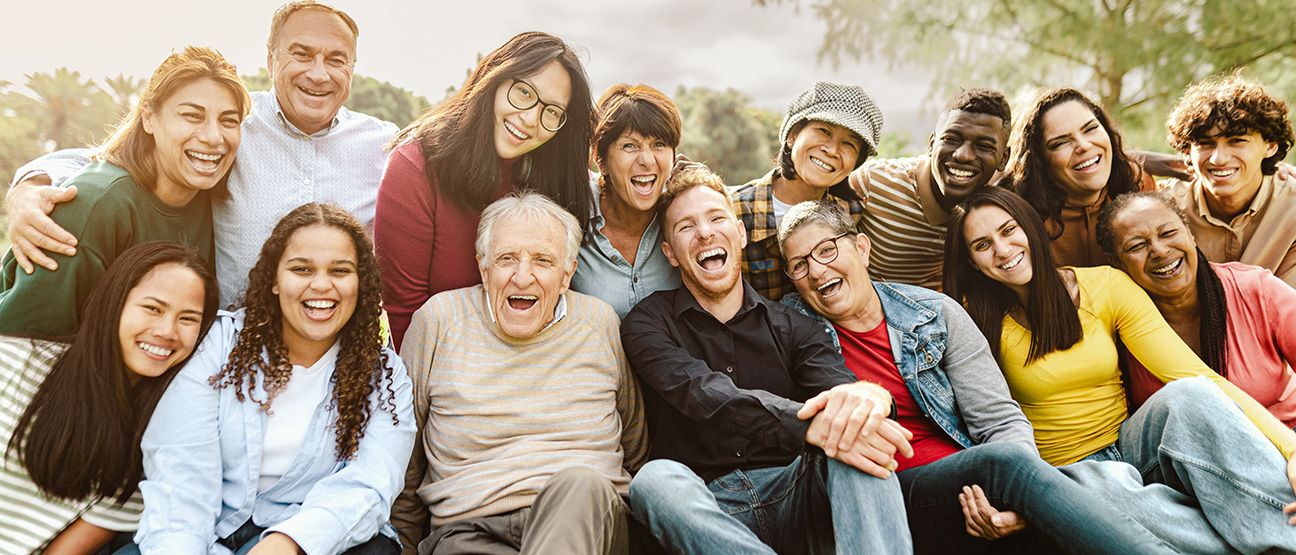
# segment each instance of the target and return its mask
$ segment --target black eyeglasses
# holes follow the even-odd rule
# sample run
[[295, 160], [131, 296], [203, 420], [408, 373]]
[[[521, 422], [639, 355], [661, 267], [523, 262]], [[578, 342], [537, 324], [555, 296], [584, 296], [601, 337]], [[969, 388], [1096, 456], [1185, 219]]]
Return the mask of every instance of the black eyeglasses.
[[521, 110], [527, 110], [539, 104], [543, 107], [540, 116], [540, 122], [543, 128], [551, 132], [557, 132], [566, 122], [566, 110], [560, 106], [542, 101], [532, 85], [520, 79], [514, 79], [508, 93], [508, 101], [515, 108]]
[[793, 280], [799, 280], [809, 274], [809, 264], [807, 257], [825, 266], [837, 258], [839, 250], [836, 241], [851, 234], [847, 232], [821, 241], [814, 246], [807, 255], [790, 259], [785, 263], [783, 270]]

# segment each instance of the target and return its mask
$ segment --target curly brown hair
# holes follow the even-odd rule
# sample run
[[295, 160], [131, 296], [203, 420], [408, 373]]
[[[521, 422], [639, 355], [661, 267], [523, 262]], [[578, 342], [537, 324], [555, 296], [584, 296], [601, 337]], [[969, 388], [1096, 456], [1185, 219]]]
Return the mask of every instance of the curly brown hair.
[[1288, 114], [1288, 104], [1281, 98], [1268, 94], [1261, 85], [1237, 75], [1205, 80], [1189, 87], [1168, 116], [1166, 124], [1169, 142], [1178, 152], [1187, 154], [1195, 141], [1205, 138], [1217, 127], [1220, 136], [1236, 136], [1256, 132], [1267, 142], [1275, 143], [1278, 147], [1276, 152], [1263, 160], [1261, 167], [1263, 175], [1272, 175], [1276, 170], [1277, 163], [1285, 158], [1293, 143], [1293, 130]]
[[[335, 228], [351, 236], [357, 255], [358, 297], [354, 313], [339, 333], [340, 347], [332, 380], [331, 408], [337, 408], [336, 451], [339, 461], [352, 459], [364, 435], [371, 411], [368, 398], [378, 391], [377, 406], [396, 416], [391, 370], [388, 365], [388, 353], [382, 346], [380, 336], [381, 280], [372, 242], [362, 223], [339, 207], [311, 202], [298, 208], [281, 219], [263, 246], [259, 260], [249, 274], [245, 321], [226, 365], [208, 381], [216, 390], [234, 386], [239, 401], [252, 400], [267, 412], [276, 395], [287, 386], [292, 372], [288, 350], [282, 338], [283, 317], [278, 298], [272, 291], [276, 283], [278, 266], [289, 241], [297, 230], [316, 225]], [[258, 372], [263, 376], [260, 399], [255, 393]]]

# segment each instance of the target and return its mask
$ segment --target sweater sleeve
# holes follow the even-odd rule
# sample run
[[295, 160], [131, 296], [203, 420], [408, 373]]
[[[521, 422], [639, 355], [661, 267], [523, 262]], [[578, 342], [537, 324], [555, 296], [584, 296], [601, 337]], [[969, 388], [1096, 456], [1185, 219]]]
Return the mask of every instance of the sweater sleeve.
[[1032, 426], [1018, 404], [1012, 398], [1003, 374], [991, 353], [986, 339], [963, 308], [951, 298], [943, 297], [943, 311], [947, 335], [942, 365], [949, 380], [961, 415], [973, 440], [979, 444], [996, 441], [1016, 442], [1037, 453]]
[[1279, 421], [1264, 407], [1236, 386], [1211, 370], [1179, 337], [1165, 321], [1147, 294], [1124, 273], [1110, 268], [1106, 268], [1110, 283], [1105, 287], [1095, 287], [1088, 294], [1105, 294], [1110, 303], [1116, 329], [1127, 348], [1157, 378], [1166, 383], [1184, 377], [1205, 376], [1211, 379], [1228, 397], [1239, 405], [1248, 418], [1289, 459], [1296, 451], [1296, 433]]
[[607, 334], [607, 343], [614, 345], [617, 360], [618, 384], [616, 406], [622, 424], [621, 443], [624, 458], [623, 466], [627, 471], [634, 473], [647, 462], [649, 453], [649, 439], [643, 401], [638, 382], [629, 366], [618, 331], [619, 324], [610, 306], [606, 308], [606, 316], [603, 328]]
[[421, 150], [416, 143], [406, 143], [392, 152], [388, 159], [379, 187], [374, 228], [374, 240], [383, 282], [383, 303], [388, 314], [394, 345], [400, 350], [412, 316], [431, 295], [431, 271], [433, 243], [435, 232], [435, 197], [422, 166], [411, 160], [410, 156], [421, 156]]

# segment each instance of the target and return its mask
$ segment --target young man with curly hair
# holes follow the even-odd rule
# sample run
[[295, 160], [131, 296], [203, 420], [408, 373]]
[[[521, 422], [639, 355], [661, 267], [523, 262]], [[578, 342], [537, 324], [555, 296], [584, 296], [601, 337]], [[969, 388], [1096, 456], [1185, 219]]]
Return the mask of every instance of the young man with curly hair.
[[1261, 85], [1237, 75], [1198, 83], [1190, 87], [1171, 113], [1166, 124], [1170, 144], [1185, 157], [1194, 174], [1192, 181], [1174, 181], [1166, 187], [1176, 203], [1188, 216], [1188, 224], [1202, 250], [1212, 262], [1238, 261], [1266, 268], [1291, 285], [1296, 286], [1296, 220], [1289, 216], [1296, 208], [1296, 180], [1275, 175], [1278, 163], [1284, 159], [1293, 143], [1293, 131], [1285, 101], [1265, 91]]

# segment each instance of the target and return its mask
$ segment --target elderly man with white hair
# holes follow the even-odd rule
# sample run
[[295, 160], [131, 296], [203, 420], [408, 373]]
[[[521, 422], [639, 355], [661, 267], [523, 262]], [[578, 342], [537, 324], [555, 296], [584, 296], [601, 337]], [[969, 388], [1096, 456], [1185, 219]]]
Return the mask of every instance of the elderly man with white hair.
[[617, 316], [606, 302], [568, 290], [582, 235], [577, 219], [544, 196], [527, 192], [491, 203], [482, 214], [475, 246], [483, 284], [436, 294], [414, 316], [401, 354], [414, 383], [415, 413], [419, 433], [406, 478], [406, 487], [392, 513], [408, 553], [503, 553], [624, 553], [627, 549], [628, 509], [624, 501], [631, 475], [647, 458], [647, 440], [640, 394], [621, 346]]

